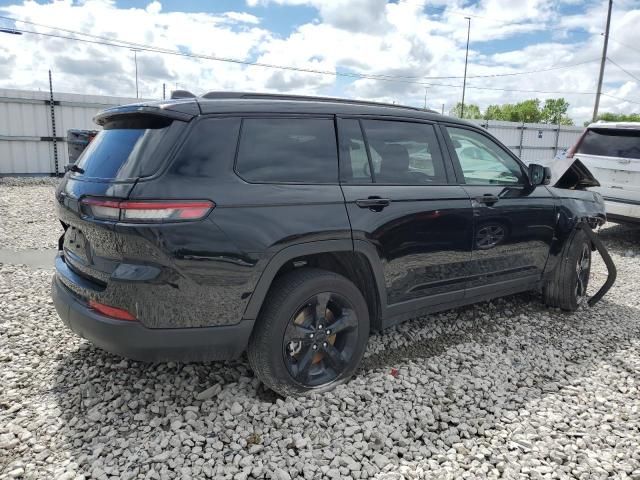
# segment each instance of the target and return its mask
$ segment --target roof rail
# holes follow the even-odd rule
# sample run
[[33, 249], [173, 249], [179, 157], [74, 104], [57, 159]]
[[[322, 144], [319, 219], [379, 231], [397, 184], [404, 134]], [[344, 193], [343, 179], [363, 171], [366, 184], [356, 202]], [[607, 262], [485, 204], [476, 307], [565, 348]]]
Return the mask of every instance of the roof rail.
[[432, 113], [439, 113], [433, 110], [409, 106], [379, 102], [340, 98], [334, 97], [308, 96], [304, 95], [281, 94], [269, 93], [241, 92], [213, 91], [205, 94], [200, 98], [209, 99], [258, 99], [291, 100], [317, 102], [339, 103], [363, 105], [379, 106], [401, 108], [417, 111], [426, 111]]

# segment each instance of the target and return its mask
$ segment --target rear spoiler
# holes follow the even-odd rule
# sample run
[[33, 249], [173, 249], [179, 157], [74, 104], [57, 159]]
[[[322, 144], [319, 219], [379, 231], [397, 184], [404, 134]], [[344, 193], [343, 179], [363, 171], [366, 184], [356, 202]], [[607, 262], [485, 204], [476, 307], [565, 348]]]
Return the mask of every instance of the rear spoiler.
[[187, 122], [196, 116], [200, 114], [200, 109], [197, 103], [193, 100], [186, 101], [177, 101], [159, 102], [156, 104], [133, 104], [114, 107], [99, 112], [92, 120], [97, 124], [102, 126], [109, 121], [116, 119], [130, 116], [145, 115], [157, 116]]

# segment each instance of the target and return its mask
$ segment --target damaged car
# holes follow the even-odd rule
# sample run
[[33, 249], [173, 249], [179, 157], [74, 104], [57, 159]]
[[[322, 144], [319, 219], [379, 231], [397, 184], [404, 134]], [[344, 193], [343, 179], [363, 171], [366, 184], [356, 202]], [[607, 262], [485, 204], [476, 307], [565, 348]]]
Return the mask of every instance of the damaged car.
[[[570, 167], [552, 187], [550, 169], [536, 164], [526, 166], [487, 131], [469, 122], [410, 107], [342, 99], [263, 94], [213, 92], [202, 96], [116, 107], [101, 112], [94, 120], [103, 128], [56, 189], [56, 208], [65, 233], [60, 238], [51, 295], [62, 321], [74, 332], [109, 352], [142, 361], [204, 361], [236, 358], [246, 351], [251, 367], [266, 386], [285, 396], [327, 391], [352, 377], [363, 356], [370, 333], [422, 315], [529, 290], [540, 291], [545, 304], [571, 311], [600, 299], [615, 279], [615, 268], [592, 229], [606, 222], [603, 197], [586, 189], [593, 182], [580, 167]], [[599, 249], [611, 271], [606, 285], [590, 300], [587, 295], [593, 249]]]

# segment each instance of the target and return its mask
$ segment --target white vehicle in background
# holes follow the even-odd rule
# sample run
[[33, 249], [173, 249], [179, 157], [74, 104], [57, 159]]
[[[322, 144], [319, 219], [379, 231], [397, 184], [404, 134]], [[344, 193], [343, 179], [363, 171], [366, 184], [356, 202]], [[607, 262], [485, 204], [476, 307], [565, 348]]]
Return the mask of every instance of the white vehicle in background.
[[567, 153], [567, 159], [581, 162], [599, 182], [601, 186], [588, 188], [603, 195], [608, 220], [616, 222], [627, 222], [640, 223], [640, 122], [615, 123], [603, 122], [597, 122], [589, 125], [577, 143]]

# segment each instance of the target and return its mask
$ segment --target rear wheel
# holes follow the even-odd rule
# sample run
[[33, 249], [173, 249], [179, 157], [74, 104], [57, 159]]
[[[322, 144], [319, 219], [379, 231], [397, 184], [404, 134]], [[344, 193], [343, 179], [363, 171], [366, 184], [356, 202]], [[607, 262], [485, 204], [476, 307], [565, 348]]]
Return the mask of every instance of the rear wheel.
[[369, 319], [367, 305], [361, 293], [355, 285], [347, 279], [335, 273], [322, 270], [305, 268], [288, 273], [275, 282], [268, 295], [249, 342], [248, 356], [251, 366], [258, 377], [271, 389], [284, 396], [315, 391], [320, 392], [329, 390], [349, 379], [357, 369], [365, 349], [369, 333]]
[[557, 266], [553, 275], [546, 283], [543, 290], [544, 298], [547, 305], [561, 308], [570, 311], [574, 311], [586, 300], [591, 264], [591, 243], [582, 229], [575, 231], [571, 240], [565, 246], [562, 254], [561, 263]]

